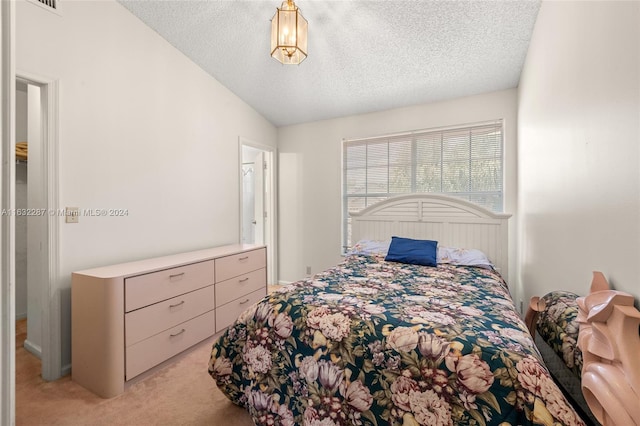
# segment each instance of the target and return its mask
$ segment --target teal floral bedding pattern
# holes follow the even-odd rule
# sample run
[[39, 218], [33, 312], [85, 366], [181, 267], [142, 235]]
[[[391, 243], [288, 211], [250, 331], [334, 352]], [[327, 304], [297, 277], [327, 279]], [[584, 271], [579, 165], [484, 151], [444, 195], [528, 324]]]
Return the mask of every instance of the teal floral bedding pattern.
[[537, 326], [537, 331], [558, 356], [561, 357], [568, 368], [580, 378], [583, 363], [582, 354], [577, 345], [579, 327], [577, 322], [577, 318], [579, 309], [576, 300], [578, 296], [577, 294], [565, 291], [555, 291], [542, 296], [546, 303], [546, 307], [539, 315]]
[[213, 345], [208, 370], [222, 392], [232, 401], [247, 408], [256, 425], [301, 425], [322, 426], [345, 425], [550, 425], [579, 425], [583, 424], [555, 384], [541, 361], [532, 339], [515, 309], [507, 287], [498, 274], [487, 269], [446, 265], [431, 267], [385, 262], [382, 257], [353, 255], [335, 267], [308, 279], [285, 286], [248, 309]]

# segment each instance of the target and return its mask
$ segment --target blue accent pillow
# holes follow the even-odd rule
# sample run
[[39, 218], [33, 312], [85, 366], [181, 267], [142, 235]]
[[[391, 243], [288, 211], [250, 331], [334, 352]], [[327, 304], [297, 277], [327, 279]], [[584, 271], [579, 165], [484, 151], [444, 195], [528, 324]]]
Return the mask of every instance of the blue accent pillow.
[[437, 241], [427, 240], [418, 240], [393, 236], [389, 248], [388, 253], [384, 260], [388, 261], [429, 266], [437, 266]]

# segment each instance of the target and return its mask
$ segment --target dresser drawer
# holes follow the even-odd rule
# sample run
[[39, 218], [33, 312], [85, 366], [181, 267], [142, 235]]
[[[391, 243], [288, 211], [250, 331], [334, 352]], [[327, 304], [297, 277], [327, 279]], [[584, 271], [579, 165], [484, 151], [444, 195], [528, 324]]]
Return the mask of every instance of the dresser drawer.
[[151, 336], [161, 332], [211, 310], [215, 308], [214, 297], [214, 286], [209, 286], [204, 288], [133, 311], [125, 314], [125, 345], [130, 346]]
[[245, 252], [235, 255], [228, 256], [215, 259], [215, 277], [217, 283], [243, 274], [248, 272], [266, 267], [266, 248], [254, 250]]
[[224, 305], [217, 307], [215, 311], [216, 315], [216, 333], [224, 329], [230, 325], [239, 317], [242, 312], [261, 299], [266, 295], [266, 289], [262, 287], [262, 289], [255, 291], [230, 302]]
[[241, 295], [247, 294], [257, 290], [266, 288], [266, 269], [264, 268], [241, 275], [222, 282], [217, 282], [215, 285], [216, 305], [219, 306], [223, 305], [237, 298]]
[[215, 316], [214, 311], [210, 311], [202, 315], [126, 348], [126, 366], [125, 370], [126, 380], [130, 380], [138, 375], [171, 357], [181, 352], [199, 342], [213, 335]]
[[214, 284], [214, 261], [206, 261], [132, 277], [125, 279], [125, 313], [157, 302], [175, 297], [181, 294]]

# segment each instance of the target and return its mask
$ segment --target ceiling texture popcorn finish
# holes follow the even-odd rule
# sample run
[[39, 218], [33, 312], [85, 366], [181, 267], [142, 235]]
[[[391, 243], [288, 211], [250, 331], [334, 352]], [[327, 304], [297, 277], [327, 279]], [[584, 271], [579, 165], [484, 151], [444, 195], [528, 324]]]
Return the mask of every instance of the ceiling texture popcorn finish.
[[270, 40], [271, 20], [279, 3], [273, 0], [234, 1], [224, 0], [119, 0], [127, 9], [276, 126], [283, 126], [432, 102], [517, 87], [540, 4], [539, 0], [452, 1], [448, 0], [401, 1], [389, 0], [364, 1], [360, 0], [340, 1], [298, 0], [298, 4], [309, 23], [308, 58], [299, 66], [285, 66], [270, 58]]

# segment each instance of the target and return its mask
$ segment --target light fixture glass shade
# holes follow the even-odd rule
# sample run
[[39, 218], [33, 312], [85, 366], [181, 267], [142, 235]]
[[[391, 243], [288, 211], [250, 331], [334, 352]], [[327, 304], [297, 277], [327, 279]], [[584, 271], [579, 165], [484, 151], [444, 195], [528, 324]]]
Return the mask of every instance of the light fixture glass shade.
[[307, 56], [307, 37], [308, 23], [301, 13], [299, 9], [292, 0], [285, 0], [277, 11], [272, 19], [271, 40], [271, 56], [283, 64], [300, 64]]

